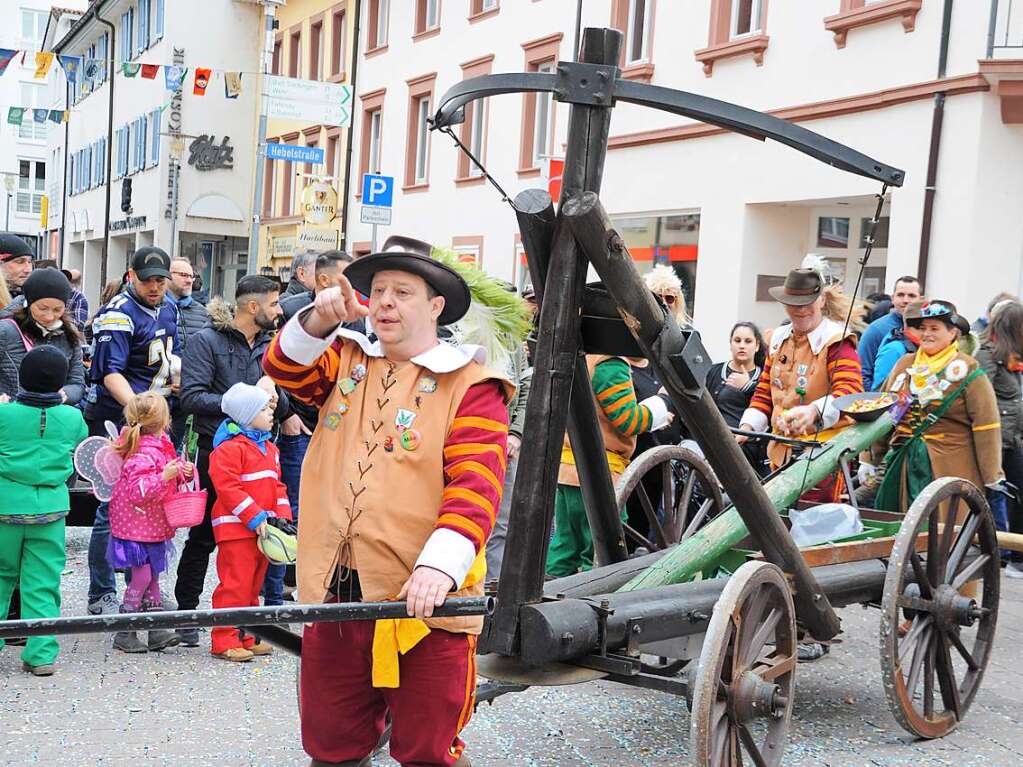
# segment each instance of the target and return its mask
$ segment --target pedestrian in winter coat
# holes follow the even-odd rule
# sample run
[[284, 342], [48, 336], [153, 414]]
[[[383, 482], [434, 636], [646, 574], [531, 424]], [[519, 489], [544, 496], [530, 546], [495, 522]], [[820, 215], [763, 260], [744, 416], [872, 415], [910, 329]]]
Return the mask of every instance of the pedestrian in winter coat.
[[177, 306], [178, 316], [176, 354], [184, 359], [191, 338], [210, 324], [208, 309], [193, 296], [194, 271], [189, 260], [184, 258], [173, 258], [170, 269], [171, 277], [168, 287], [168, 299]]
[[61, 389], [65, 404], [75, 405], [83, 398], [85, 389], [85, 373], [82, 358], [81, 336], [66, 310], [67, 302], [71, 294], [71, 287], [64, 275], [55, 269], [41, 269], [32, 273], [24, 283], [22, 296], [15, 300], [10, 315], [0, 319], [0, 393], [13, 399], [18, 389], [18, 370], [27, 353], [36, 346], [47, 345], [59, 349], [68, 360], [68, 373]]
[[9, 292], [12, 297], [16, 297], [21, 294], [23, 284], [33, 269], [34, 254], [31, 248], [22, 238], [10, 233], [0, 232], [0, 270], [4, 275]]
[[[976, 354], [977, 363], [984, 369], [994, 388], [1001, 425], [1002, 463], [1007, 481], [1023, 490], [1023, 304], [1012, 299], [994, 306], [989, 323], [981, 334], [981, 345]], [[1009, 529], [1019, 533], [1023, 527], [1023, 514], [1018, 502], [1008, 512]], [[1004, 571], [1008, 577], [1023, 578], [1023, 567], [1018, 563], [1010, 563]]]
[[[265, 537], [268, 525], [281, 518], [290, 521], [292, 517], [287, 490], [282, 481], [279, 453], [272, 440], [273, 411], [270, 394], [263, 388], [238, 382], [222, 397], [222, 409], [227, 416], [218, 429], [210, 462], [210, 474], [217, 497], [213, 512], [213, 528], [218, 545], [217, 570], [220, 582], [212, 597], [213, 608], [258, 606], [260, 592], [269, 562], [257, 546], [257, 536]], [[250, 661], [254, 656], [271, 654], [272, 648], [233, 627], [219, 627], [212, 630], [211, 652], [215, 657], [237, 662]]]
[[[211, 521], [211, 513], [216, 500], [216, 493], [210, 482], [209, 464], [214, 438], [223, 419], [222, 400], [225, 393], [236, 383], [256, 384], [264, 375], [261, 364], [263, 354], [270, 344], [280, 313], [278, 284], [266, 277], [251, 275], [238, 280], [234, 310], [221, 300], [215, 299], [208, 305], [212, 324], [192, 337], [189, 353], [182, 361], [181, 407], [184, 413], [195, 416], [194, 427], [198, 434], [198, 457], [196, 463], [199, 471], [200, 485], [208, 491], [207, 510], [203, 522], [191, 529], [179, 562], [175, 592], [179, 609], [196, 609], [202, 591], [210, 555], [216, 547]], [[290, 416], [289, 399], [281, 392], [275, 412], [275, 421], [280, 422]], [[198, 632], [193, 629], [182, 630], [185, 645], [198, 646]]]
[[[26, 618], [54, 618], [60, 616], [60, 578], [65, 566], [65, 518], [70, 509], [70, 498], [66, 482], [73, 472], [72, 453], [87, 436], [87, 428], [79, 409], [62, 404], [60, 390], [67, 378], [67, 360], [63, 353], [49, 345], [32, 349], [26, 356], [20, 369], [19, 390], [15, 402], [0, 405], [0, 520], [0, 615], [6, 615], [12, 592], [19, 579], [21, 583], [22, 615]], [[59, 646], [54, 636], [35, 636], [28, 639], [21, 656], [24, 669], [37, 676], [52, 675]]]
[[[155, 392], [144, 392], [133, 397], [124, 409], [126, 426], [115, 448], [125, 461], [112, 493], [109, 509], [110, 531], [107, 558], [112, 568], [130, 569], [131, 574], [120, 609], [121, 613], [161, 611], [160, 575], [167, 569], [175, 530], [167, 522], [163, 505], [175, 493], [179, 480], [193, 477], [195, 467], [179, 460], [167, 433], [170, 423], [170, 413], [166, 400]], [[114, 639], [114, 647], [127, 653], [161, 650], [179, 644], [181, 639], [174, 631], [150, 630], [146, 642], [142, 642], [134, 631], [118, 632]]]

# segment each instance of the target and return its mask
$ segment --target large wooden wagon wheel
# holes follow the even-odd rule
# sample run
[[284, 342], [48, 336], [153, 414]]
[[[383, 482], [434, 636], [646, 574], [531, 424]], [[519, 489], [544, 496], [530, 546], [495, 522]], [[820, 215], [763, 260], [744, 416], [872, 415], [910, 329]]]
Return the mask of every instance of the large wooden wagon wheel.
[[748, 562], [740, 567], [727, 583], [716, 605], [707, 630], [694, 683], [690, 742], [696, 767], [740, 767], [744, 764], [771, 767], [780, 766], [791, 718], [797, 650], [794, 606], [788, 585], [782, 572], [777, 566], [764, 562]]
[[889, 561], [883, 594], [880, 651], [885, 693], [894, 716], [903, 728], [919, 737], [939, 738], [954, 729], [963, 719], [979, 689], [991, 652], [999, 604], [1000, 566], [995, 524], [982, 493], [970, 482], [948, 476], [930, 483], [911, 505], [902, 524]]
[[[675, 445], [660, 445], [645, 451], [629, 465], [616, 484], [616, 499], [619, 511], [623, 515], [630, 498], [637, 498], [649, 524], [649, 536], [644, 536], [628, 524], [624, 526], [627, 537], [636, 544], [652, 551], [664, 549], [689, 537], [705, 523], [721, 512], [724, 504], [720, 487], [712, 469], [705, 459], [691, 450]], [[652, 498], [643, 480], [653, 472], [658, 473], [661, 481], [661, 497]]]

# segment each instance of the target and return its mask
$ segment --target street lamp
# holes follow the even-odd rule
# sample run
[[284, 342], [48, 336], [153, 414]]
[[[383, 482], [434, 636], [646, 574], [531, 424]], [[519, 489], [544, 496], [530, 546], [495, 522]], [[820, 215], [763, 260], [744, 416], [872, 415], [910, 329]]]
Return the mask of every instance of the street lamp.
[[4, 185], [7, 197], [6, 200], [6, 214], [5, 231], [10, 231], [10, 208], [11, 198], [15, 191], [17, 175], [9, 172], [4, 174]]

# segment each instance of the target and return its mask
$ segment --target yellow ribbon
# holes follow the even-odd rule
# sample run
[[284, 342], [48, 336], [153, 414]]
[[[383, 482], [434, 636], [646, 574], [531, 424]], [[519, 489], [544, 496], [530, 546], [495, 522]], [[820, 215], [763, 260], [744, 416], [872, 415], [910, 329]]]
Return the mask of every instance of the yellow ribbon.
[[[411, 618], [377, 620], [375, 625], [372, 652], [372, 686], [376, 688], [396, 688], [400, 686], [399, 658], [411, 650], [430, 633], [430, 628], [423, 620]], [[461, 587], [467, 588], [484, 580], [486, 573], [485, 547], [477, 555]]]

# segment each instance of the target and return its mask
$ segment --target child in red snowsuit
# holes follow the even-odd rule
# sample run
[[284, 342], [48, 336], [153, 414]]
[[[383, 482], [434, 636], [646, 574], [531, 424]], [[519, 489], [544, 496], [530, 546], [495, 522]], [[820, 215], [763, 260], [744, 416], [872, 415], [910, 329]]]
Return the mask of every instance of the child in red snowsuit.
[[[265, 536], [268, 520], [278, 518], [290, 521], [292, 517], [286, 487], [282, 482], [278, 449], [270, 439], [273, 416], [269, 392], [259, 387], [238, 382], [223, 395], [221, 407], [228, 418], [221, 424], [214, 438], [209, 473], [216, 492], [216, 502], [212, 511], [213, 532], [218, 546], [217, 569], [220, 582], [212, 595], [213, 608], [258, 606], [260, 591], [269, 562], [257, 546], [257, 536]], [[213, 656], [237, 662], [250, 661], [254, 656], [271, 654], [272, 647], [232, 627], [217, 627], [211, 632]]]

